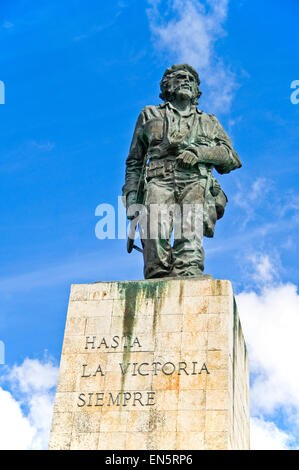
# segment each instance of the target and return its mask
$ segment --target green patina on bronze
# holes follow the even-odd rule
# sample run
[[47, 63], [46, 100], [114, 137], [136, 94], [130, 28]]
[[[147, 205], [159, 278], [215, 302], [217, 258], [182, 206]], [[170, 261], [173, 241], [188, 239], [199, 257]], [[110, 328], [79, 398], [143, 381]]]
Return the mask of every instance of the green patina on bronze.
[[[197, 109], [197, 103], [201, 93], [199, 89], [200, 80], [194, 68], [187, 64], [176, 64], [166, 70], [160, 83], [162, 104], [147, 106], [139, 114], [126, 164], [126, 173], [123, 194], [126, 198], [127, 216], [132, 221], [127, 247], [129, 253], [135, 248], [143, 252], [144, 262], [144, 274], [146, 279], [192, 276], [200, 276], [204, 269], [204, 253], [202, 245], [203, 236], [213, 237], [216, 221], [222, 217], [227, 203], [227, 198], [213, 173], [214, 168], [220, 174], [227, 173], [241, 167], [241, 163], [229, 137], [215, 116]], [[141, 215], [138, 221], [142, 240], [143, 251], [134, 244], [137, 214]], [[165, 207], [169, 208], [175, 205], [178, 209], [162, 220]], [[177, 233], [174, 227], [183, 226], [187, 219], [190, 226], [186, 227], [185, 234], [182, 229]], [[151, 229], [157, 235], [150, 237]], [[142, 210], [135, 205], [144, 204]], [[173, 233], [175, 242], [170, 242]]]

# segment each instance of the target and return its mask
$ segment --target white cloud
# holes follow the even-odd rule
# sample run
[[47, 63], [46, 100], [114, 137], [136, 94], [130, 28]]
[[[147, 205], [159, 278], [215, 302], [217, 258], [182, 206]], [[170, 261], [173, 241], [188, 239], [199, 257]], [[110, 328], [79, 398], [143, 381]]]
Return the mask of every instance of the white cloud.
[[0, 443], [1, 449], [46, 449], [48, 444], [49, 434], [53, 409], [54, 394], [57, 378], [58, 368], [49, 360], [43, 362], [26, 358], [21, 366], [15, 366], [10, 370], [8, 370], [2, 380], [8, 390], [0, 389], [0, 413], [1, 417], [0, 426]]
[[[257, 291], [241, 292], [236, 298], [249, 354], [252, 377], [251, 396], [251, 449], [289, 449], [299, 445], [299, 376], [297, 372], [299, 352], [298, 332], [299, 328], [299, 296], [295, 284], [279, 284], [277, 264], [266, 254], [252, 256], [256, 270], [252, 274]], [[2, 449], [38, 449], [47, 448], [53, 406], [54, 392], [58, 369], [50, 360], [40, 361], [26, 358], [21, 366], [17, 365], [7, 371], [4, 383], [7, 387], [0, 388], [0, 445]], [[283, 422], [288, 431], [281, 429]]]
[[293, 212], [298, 213], [299, 209], [299, 194], [294, 193], [292, 190], [288, 190], [286, 194], [286, 200], [284, 204], [280, 206], [279, 207], [279, 215], [282, 217], [286, 215], [286, 214], [290, 215], [290, 212], [295, 211]]
[[56, 385], [57, 377], [57, 369], [52, 362], [45, 362], [43, 363], [38, 360], [26, 358], [21, 366], [15, 365], [11, 370], [7, 376], [7, 378], [13, 387], [17, 387], [22, 393], [43, 393], [52, 388]]
[[0, 450], [25, 450], [29, 448], [33, 439], [35, 431], [28, 419], [23, 414], [19, 403], [12, 396], [10, 392], [3, 390], [0, 386], [0, 414], [1, 418], [0, 423]]
[[[228, 7], [228, 0], [207, 0], [206, 5], [202, 2], [193, 0], [171, 0], [169, 12], [162, 8], [160, 0], [149, 0], [150, 7], [147, 12], [151, 31], [153, 35], [154, 44], [159, 51], [165, 52], [168, 59], [177, 62], [188, 63], [197, 69], [203, 83], [205, 105], [216, 111], [225, 112], [229, 110], [237, 84], [234, 75], [217, 55], [215, 49], [215, 42], [226, 34], [223, 25], [227, 17]], [[170, 11], [172, 19], [166, 19]]]
[[265, 421], [261, 418], [251, 418], [251, 450], [288, 450], [293, 440], [293, 436], [290, 435], [278, 429], [274, 423]]
[[259, 177], [252, 181], [244, 183], [244, 181], [237, 181], [237, 185], [238, 189], [232, 199], [235, 204], [242, 209], [243, 212], [242, 217], [243, 221], [241, 226], [244, 228], [247, 224], [255, 218], [256, 212], [260, 207], [266, 203], [266, 197], [273, 187], [272, 182], [264, 177]]
[[276, 259], [276, 268], [270, 260], [269, 255], [261, 253], [262, 254], [252, 254], [248, 256], [248, 260], [251, 262], [254, 269], [252, 275], [251, 274], [252, 279], [255, 283], [259, 284], [263, 287], [274, 282], [278, 277], [278, 267], [280, 262], [277, 256]]
[[294, 228], [298, 223], [299, 199], [299, 195], [291, 188], [283, 192], [279, 186], [275, 185], [273, 181], [264, 177], [258, 177], [252, 180], [242, 178], [236, 181], [237, 190], [231, 199], [236, 206], [242, 210], [242, 216], [243, 222], [241, 226], [243, 229], [250, 221], [254, 221], [256, 226], [262, 225], [258, 221], [264, 222], [270, 215], [273, 222], [270, 226], [279, 229], [283, 228], [285, 233]]
[[[240, 293], [236, 297], [245, 339], [249, 350], [250, 368], [252, 376], [251, 395], [251, 414], [260, 420], [253, 421], [253, 439], [255, 443], [262, 432], [266, 442], [274, 441], [285, 447], [291, 435], [297, 444], [299, 443], [299, 377], [297, 372], [298, 368], [299, 346], [298, 338], [299, 324], [299, 296], [296, 285], [290, 284], [284, 284], [270, 285], [266, 283], [259, 294], [253, 291]], [[261, 275], [261, 282], [268, 281], [271, 277], [271, 263], [266, 256], [264, 261], [258, 269]], [[280, 429], [275, 430], [273, 426], [280, 415], [285, 421], [291, 434], [287, 437]]]

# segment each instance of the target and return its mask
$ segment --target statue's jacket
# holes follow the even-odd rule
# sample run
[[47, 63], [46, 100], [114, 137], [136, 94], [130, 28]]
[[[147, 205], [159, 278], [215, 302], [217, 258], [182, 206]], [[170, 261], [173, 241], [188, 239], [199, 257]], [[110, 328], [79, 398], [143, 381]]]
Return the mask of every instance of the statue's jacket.
[[138, 191], [140, 181], [144, 176], [144, 168], [148, 167], [148, 171], [158, 175], [165, 162], [175, 162], [176, 157], [186, 150], [193, 153], [197, 156], [199, 163], [195, 166], [201, 178], [209, 178], [209, 191], [205, 198], [205, 235], [209, 237], [213, 236], [216, 220], [223, 216], [227, 199], [218, 182], [211, 174], [213, 167], [221, 174], [227, 173], [242, 166], [241, 162], [233, 147], [230, 139], [217, 119], [213, 114], [207, 114], [193, 106], [189, 112], [184, 114], [177, 111], [170, 102], [154, 106], [146, 106], [141, 112], [138, 118], [126, 163], [126, 177], [122, 195], [127, 196], [131, 191]]

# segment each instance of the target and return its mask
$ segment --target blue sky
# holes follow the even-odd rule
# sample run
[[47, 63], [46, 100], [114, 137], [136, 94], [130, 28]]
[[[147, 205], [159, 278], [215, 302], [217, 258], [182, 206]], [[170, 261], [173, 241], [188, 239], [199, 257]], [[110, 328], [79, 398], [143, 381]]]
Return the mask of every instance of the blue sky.
[[[92, 0], [43, 1], [31, 0], [2, 0], [0, 8], [0, 78], [5, 84], [5, 104], [0, 106], [0, 133], [1, 149], [0, 172], [2, 192], [1, 207], [0, 338], [6, 346], [6, 363], [9, 369], [27, 359], [45, 361], [45, 355], [59, 362], [70, 284], [107, 280], [142, 279], [142, 258], [138, 253], [127, 255], [124, 240], [98, 240], [95, 235], [95, 208], [102, 203], [116, 205], [124, 180], [125, 161], [137, 116], [145, 105], [159, 103], [159, 82], [166, 67], [176, 62], [186, 61], [197, 68], [202, 81], [199, 108], [209, 113], [215, 113], [231, 137], [243, 164], [242, 169], [219, 178], [229, 200], [225, 216], [217, 225], [215, 239], [206, 241], [206, 271], [215, 278], [230, 279], [237, 294], [252, 293], [261, 304], [266, 289], [279, 289], [287, 284], [298, 285], [298, 262], [297, 241], [299, 200], [298, 185], [298, 106], [291, 102], [291, 82], [299, 78], [297, 40], [299, 5], [297, 1], [219, 0], [200, 1], [192, 0], [153, 1], [133, 0], [107, 2]], [[281, 405], [273, 403], [272, 413], [259, 411], [259, 419], [269, 420], [283, 432], [297, 433]], [[259, 364], [259, 372], [267, 366]]]

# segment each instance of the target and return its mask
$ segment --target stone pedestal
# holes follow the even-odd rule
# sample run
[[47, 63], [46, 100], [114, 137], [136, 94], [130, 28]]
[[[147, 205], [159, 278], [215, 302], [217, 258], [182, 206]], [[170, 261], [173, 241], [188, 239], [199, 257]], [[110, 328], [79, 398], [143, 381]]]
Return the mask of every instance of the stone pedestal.
[[72, 286], [71, 291], [53, 417], [49, 449], [110, 449], [115, 450], [164, 449], [182, 450], [203, 449], [249, 449], [249, 378], [248, 357], [230, 281], [206, 279], [160, 280], [98, 283]]

